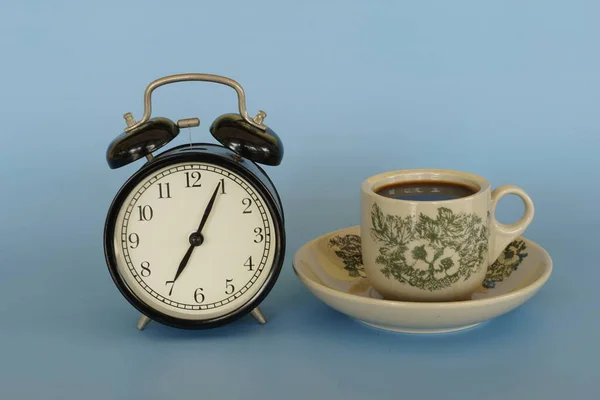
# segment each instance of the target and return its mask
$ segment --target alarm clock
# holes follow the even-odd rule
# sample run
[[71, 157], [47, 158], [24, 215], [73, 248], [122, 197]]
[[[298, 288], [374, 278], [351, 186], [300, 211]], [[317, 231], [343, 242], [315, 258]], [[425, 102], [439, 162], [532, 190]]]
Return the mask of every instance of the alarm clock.
[[[252, 119], [247, 114], [243, 88], [234, 80], [222, 76], [207, 74], [178, 74], [157, 79], [147, 86], [144, 97], [144, 115], [136, 122], [131, 113], [124, 114], [127, 126], [108, 146], [105, 159], [112, 170], [142, 159], [146, 162], [127, 179], [114, 198], [107, 213], [104, 231], [104, 253], [110, 276], [123, 297], [142, 314], [137, 326], [141, 330], [151, 321], [182, 329], [207, 329], [229, 323], [249, 313], [261, 323], [267, 322], [259, 307], [278, 279], [285, 255], [285, 224], [282, 203], [274, 184], [260, 165], [275, 166], [280, 165], [283, 155], [283, 146], [279, 136], [263, 123], [266, 113], [261, 111]], [[200, 126], [199, 118], [188, 118], [175, 122], [163, 117], [151, 117], [151, 95], [154, 90], [162, 85], [183, 81], [203, 81], [227, 85], [237, 92], [239, 113], [222, 114], [210, 126], [210, 133], [221, 144], [201, 143], [182, 144], [157, 154], [152, 154], [177, 137], [182, 128]]]

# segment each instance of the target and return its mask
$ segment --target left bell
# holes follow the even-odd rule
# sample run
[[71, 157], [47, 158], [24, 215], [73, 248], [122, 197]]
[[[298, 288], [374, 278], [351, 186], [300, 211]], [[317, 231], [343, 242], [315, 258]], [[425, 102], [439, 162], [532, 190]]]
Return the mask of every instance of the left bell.
[[106, 155], [107, 163], [111, 169], [115, 169], [119, 168], [148, 155], [162, 147], [171, 141], [179, 134], [180, 130], [177, 124], [166, 118], [159, 117], [148, 120], [129, 132], [121, 134], [111, 141], [107, 149]]

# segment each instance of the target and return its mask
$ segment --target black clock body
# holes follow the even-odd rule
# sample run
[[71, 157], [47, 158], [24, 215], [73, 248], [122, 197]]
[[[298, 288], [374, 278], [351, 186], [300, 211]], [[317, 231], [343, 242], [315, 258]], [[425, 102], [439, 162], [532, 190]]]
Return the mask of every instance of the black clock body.
[[[146, 163], [125, 182], [114, 198], [107, 214], [104, 230], [104, 252], [109, 272], [117, 288], [127, 301], [140, 312], [155, 321], [173, 327], [185, 329], [203, 329], [217, 327], [231, 322], [247, 314], [260, 304], [272, 289], [280, 274], [285, 256], [286, 243], [284, 210], [277, 189], [265, 171], [256, 163], [223, 146], [205, 143], [192, 143], [178, 146], [162, 152]], [[124, 250], [119, 248], [119, 212], [123, 213], [127, 198], [131, 198], [132, 193], [139, 185], [158, 171], [182, 163], [192, 165], [196, 163], [213, 165], [220, 171], [228, 171], [244, 179], [264, 205], [264, 212], [269, 214], [272, 221], [273, 253], [270, 264], [263, 266], [266, 277], [260, 279], [260, 286], [247, 301], [228, 312], [205, 318], [200, 314], [183, 318], [172, 313], [166, 312], [153, 304], [146, 295], [140, 296], [141, 291], [132, 288], [136, 283], [131, 279], [124, 279], [124, 271], [128, 270], [121, 264], [128, 258], [116, 256]], [[144, 271], [135, 266], [136, 270], [131, 269], [137, 276], [138, 283], [142, 286]], [[219, 260], [213, 260], [215, 264], [209, 268], [219, 268]], [[128, 239], [123, 237], [124, 245]], [[198, 205], [199, 209], [205, 205]]]

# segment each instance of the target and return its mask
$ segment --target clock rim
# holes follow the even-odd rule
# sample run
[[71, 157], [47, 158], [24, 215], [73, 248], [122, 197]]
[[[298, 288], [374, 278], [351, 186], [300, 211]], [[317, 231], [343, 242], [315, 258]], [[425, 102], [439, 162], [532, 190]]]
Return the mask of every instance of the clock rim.
[[[103, 239], [105, 259], [111, 278], [124, 298], [138, 311], [152, 320], [175, 328], [191, 330], [211, 329], [231, 323], [246, 315], [260, 305], [273, 288], [280, 275], [285, 258], [286, 240], [283, 212], [277, 205], [278, 194], [274, 185], [272, 190], [263, 183], [258, 175], [240, 164], [235, 158], [228, 158], [227, 153], [236, 154], [224, 147], [202, 143], [196, 143], [191, 146], [178, 146], [156, 156], [152, 161], [145, 164], [131, 175], [122, 185], [112, 200], [105, 219]], [[125, 199], [142, 180], [161, 168], [184, 162], [200, 162], [209, 163], [237, 174], [246, 180], [263, 200], [273, 219], [273, 230], [276, 241], [273, 251], [275, 252], [272, 265], [264, 282], [255, 294], [245, 303], [240, 307], [228, 313], [207, 319], [185, 319], [172, 316], [158, 311], [135, 294], [118, 271], [117, 263], [113, 241], [117, 217]], [[265, 179], [270, 179], [262, 169], [258, 167], [258, 171], [264, 175]], [[243, 158], [242, 161], [255, 165], [251, 160]], [[218, 151], [210, 151], [211, 147]], [[204, 151], [198, 149], [203, 146]]]

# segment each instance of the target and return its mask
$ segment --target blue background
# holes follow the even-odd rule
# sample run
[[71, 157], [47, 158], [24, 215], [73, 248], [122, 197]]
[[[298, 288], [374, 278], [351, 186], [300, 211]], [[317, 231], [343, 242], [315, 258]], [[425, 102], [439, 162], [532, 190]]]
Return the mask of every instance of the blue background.
[[[597, 256], [600, 190], [596, 179], [600, 100], [599, 3], [591, 1], [415, 2], [367, 1], [213, 1], [51, 1], [3, 1], [0, 11], [0, 106], [3, 152], [1, 159], [0, 394], [1, 399], [42, 399], [323, 398], [521, 398], [534, 399], [598, 397], [599, 273]], [[123, 114], [129, 111], [141, 118], [145, 85], [161, 76], [183, 72], [215, 73], [232, 77], [244, 86], [251, 115], [261, 108], [268, 113], [266, 121], [283, 139], [286, 151], [282, 166], [267, 169], [279, 189], [287, 212], [288, 253], [280, 281], [261, 307], [269, 320], [263, 327], [248, 317], [222, 329], [199, 332], [179, 331], [152, 323], [143, 333], [134, 329], [139, 314], [123, 299], [111, 281], [103, 259], [102, 232], [106, 210], [119, 187], [143, 162], [111, 171], [104, 160], [107, 145], [124, 127]], [[524, 187], [536, 203], [536, 216], [525, 236], [547, 248], [554, 261], [554, 274], [537, 296], [517, 310], [472, 330], [449, 335], [415, 336], [376, 331], [335, 312], [313, 297], [293, 275], [291, 260], [298, 247], [320, 234], [359, 223], [359, 185], [365, 177], [385, 170], [417, 167], [453, 168], [479, 173], [496, 186], [507, 183]], [[203, 124], [191, 132], [193, 140], [214, 142], [206, 127], [221, 113], [236, 111], [236, 92], [219, 84], [191, 83], [166, 86], [155, 91], [153, 114], [175, 119], [198, 116]], [[503, 222], [516, 221], [523, 209], [518, 198], [505, 198], [498, 211]], [[172, 145], [189, 141], [187, 129]]]

